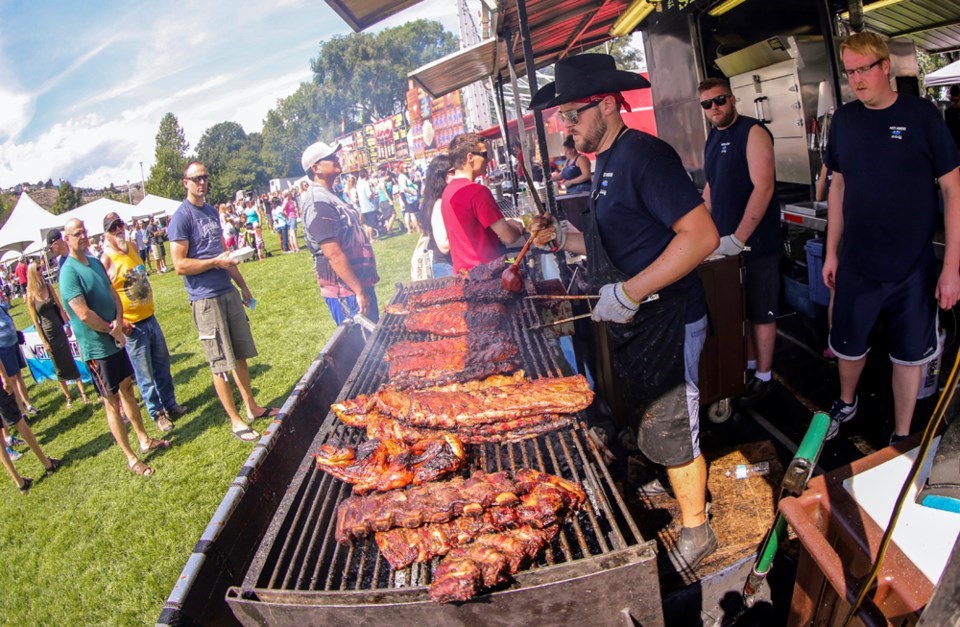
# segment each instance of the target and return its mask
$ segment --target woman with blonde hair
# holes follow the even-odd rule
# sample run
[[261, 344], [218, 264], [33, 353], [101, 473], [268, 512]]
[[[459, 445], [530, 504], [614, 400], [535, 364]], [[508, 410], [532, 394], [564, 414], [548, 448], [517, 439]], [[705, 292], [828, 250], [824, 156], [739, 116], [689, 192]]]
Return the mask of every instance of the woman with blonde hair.
[[72, 400], [66, 381], [76, 380], [79, 392], [84, 403], [89, 402], [82, 383], [80, 373], [72, 355], [67, 332], [64, 327], [69, 330], [69, 319], [61, 303], [56, 290], [51, 289], [40, 273], [34, 261], [28, 267], [28, 279], [25, 299], [28, 312], [54, 366], [59, 384], [65, 396], [67, 408], [71, 406]]

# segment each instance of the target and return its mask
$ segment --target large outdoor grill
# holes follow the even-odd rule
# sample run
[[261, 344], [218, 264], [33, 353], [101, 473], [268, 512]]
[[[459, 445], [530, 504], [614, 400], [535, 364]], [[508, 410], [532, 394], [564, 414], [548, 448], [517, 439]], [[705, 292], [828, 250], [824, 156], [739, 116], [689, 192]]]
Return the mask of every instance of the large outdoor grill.
[[[579, 620], [592, 624], [663, 624], [654, 545], [642, 538], [584, 426], [584, 416], [577, 416], [575, 426], [514, 444], [491, 444], [470, 446], [471, 469], [494, 471], [533, 468], [582, 483], [589, 502], [561, 528], [561, 532], [530, 568], [516, 575], [514, 581], [461, 604], [439, 605], [428, 601], [427, 588], [439, 559], [395, 572], [380, 555], [372, 535], [347, 547], [333, 539], [337, 506], [352, 493], [350, 486], [317, 469], [313, 458], [320, 445], [331, 440], [355, 445], [364, 437], [362, 431], [342, 424], [331, 412], [327, 415], [295, 474], [240, 587], [229, 588], [226, 601], [244, 624], [424, 624], [515, 624], [519, 621], [536, 620], [537, 624], [570, 624]], [[519, 300], [508, 307], [508, 329], [521, 350], [525, 370], [530, 378], [565, 376], [558, 347], [541, 332], [525, 329], [539, 321], [531, 301]], [[397, 341], [414, 337], [404, 329], [401, 316], [387, 315], [375, 330], [339, 395], [340, 400], [375, 391], [386, 379], [385, 349]], [[453, 279], [438, 279], [399, 285], [393, 303], [405, 303], [409, 293], [439, 287]]]

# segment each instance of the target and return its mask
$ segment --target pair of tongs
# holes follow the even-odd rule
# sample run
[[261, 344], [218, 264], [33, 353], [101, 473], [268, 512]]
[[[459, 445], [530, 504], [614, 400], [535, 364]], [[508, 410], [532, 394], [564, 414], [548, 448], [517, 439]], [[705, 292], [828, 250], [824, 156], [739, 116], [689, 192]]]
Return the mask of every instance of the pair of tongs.
[[[599, 295], [528, 295], [525, 299], [542, 300], [587, 300], [600, 298]], [[547, 323], [543, 323], [528, 327], [524, 330], [535, 330], [558, 325], [593, 316], [591, 312], [553, 321]], [[659, 299], [659, 293], [653, 293], [644, 298], [640, 303], [641, 305], [650, 302], [655, 301]]]

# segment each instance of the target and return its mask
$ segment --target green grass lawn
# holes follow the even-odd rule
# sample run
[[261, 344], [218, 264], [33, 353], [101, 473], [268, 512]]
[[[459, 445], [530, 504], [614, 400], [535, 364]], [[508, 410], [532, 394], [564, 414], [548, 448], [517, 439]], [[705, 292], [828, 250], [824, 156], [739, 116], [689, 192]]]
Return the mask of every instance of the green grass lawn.
[[[125, 459], [110, 435], [100, 402], [67, 408], [56, 382], [37, 384], [25, 373], [31, 400], [42, 412], [30, 422], [46, 454], [63, 460], [61, 471], [44, 480], [41, 463], [28, 451], [16, 465], [19, 472], [36, 480], [30, 494], [21, 496], [8, 476], [0, 477], [0, 623], [20, 625], [153, 624], [199, 537], [252, 448], [234, 438], [214, 391], [193, 323], [182, 279], [172, 273], [151, 275], [158, 317], [169, 346], [178, 401], [192, 408], [171, 433], [172, 448], [146, 458], [157, 474], [144, 479], [126, 471]], [[280, 406], [335, 329], [316, 284], [312, 259], [305, 248], [298, 254], [277, 254], [275, 235], [264, 234], [273, 256], [263, 261], [241, 264], [241, 270], [258, 304], [249, 317], [260, 355], [250, 362], [255, 396], [261, 405]], [[396, 282], [409, 280], [410, 258], [417, 236], [403, 235], [375, 243], [381, 281], [377, 290], [381, 307], [393, 296]], [[21, 300], [14, 299], [12, 311], [20, 329], [31, 324]], [[160, 434], [143, 411], [150, 435]], [[263, 419], [254, 425], [261, 433], [269, 423]]]

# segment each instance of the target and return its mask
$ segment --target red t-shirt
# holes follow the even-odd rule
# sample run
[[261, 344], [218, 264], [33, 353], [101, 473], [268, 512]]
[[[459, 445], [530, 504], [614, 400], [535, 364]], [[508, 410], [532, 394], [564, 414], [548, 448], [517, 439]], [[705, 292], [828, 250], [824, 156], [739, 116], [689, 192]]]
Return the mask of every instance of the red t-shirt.
[[27, 265], [21, 260], [15, 267], [15, 274], [17, 278], [19, 285], [27, 285]]
[[490, 191], [484, 186], [462, 178], [458, 178], [451, 181], [446, 187], [442, 195], [441, 210], [449, 241], [454, 270], [470, 269], [477, 265], [494, 260], [502, 254], [499, 238], [489, 227], [503, 217]]

